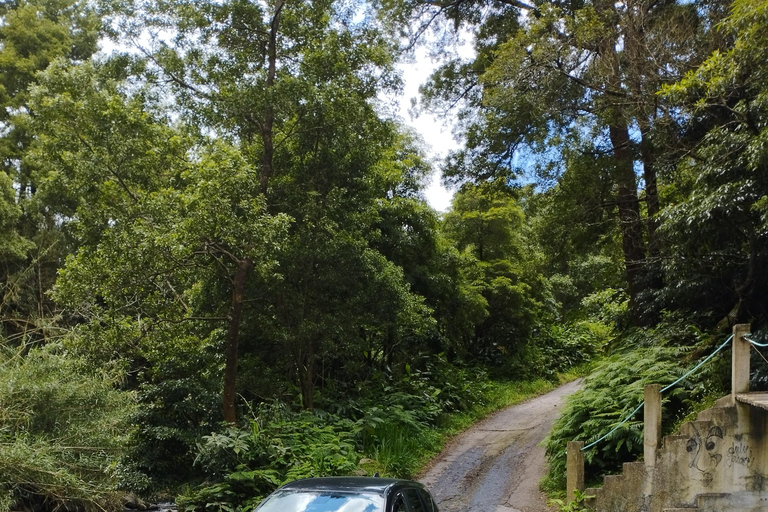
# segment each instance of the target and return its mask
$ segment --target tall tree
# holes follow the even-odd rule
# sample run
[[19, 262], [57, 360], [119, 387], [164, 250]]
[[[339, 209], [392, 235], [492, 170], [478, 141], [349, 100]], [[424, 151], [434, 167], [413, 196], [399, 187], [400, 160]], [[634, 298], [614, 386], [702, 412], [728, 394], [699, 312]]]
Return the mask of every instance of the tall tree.
[[16, 201], [16, 196], [11, 179], [4, 171], [0, 171], [0, 317], [4, 319], [4, 323], [0, 325], [0, 335], [5, 335], [5, 324], [9, 324], [13, 331], [19, 331], [24, 332], [24, 326], [19, 324], [25, 323], [27, 318], [18, 318], [19, 312], [9, 304], [18, 293], [17, 282], [23, 278], [17, 274], [19, 263], [26, 260], [27, 252], [32, 248], [33, 244], [19, 233], [18, 221], [22, 214], [21, 210]]
[[[423, 297], [426, 305], [432, 309], [436, 328], [426, 333], [430, 351], [452, 354], [461, 354], [470, 346], [475, 334], [475, 325], [483, 321], [487, 316], [488, 303], [482, 294], [483, 286], [478, 261], [469, 248], [460, 251], [447, 236], [443, 225], [437, 213], [416, 197], [395, 197], [390, 201], [384, 203], [375, 226], [377, 234], [372, 245], [394, 263], [402, 268], [412, 291]], [[393, 161], [388, 159], [385, 165], [391, 165]]]
[[13, 184], [13, 200], [21, 210], [21, 215], [16, 216], [13, 229], [28, 240], [24, 257], [0, 258], [5, 271], [0, 277], [0, 299], [6, 311], [0, 318], [0, 326], [13, 335], [44, 337], [51, 334], [51, 319], [56, 315], [55, 307], [47, 294], [54, 282], [57, 270], [70, 248], [55, 219], [48, 212], [47, 205], [34, 197], [38, 185], [34, 177], [34, 166], [26, 157], [34, 137], [30, 124], [29, 88], [37, 83], [37, 75], [56, 59], [63, 58], [74, 62], [87, 59], [98, 49], [97, 42], [101, 27], [100, 19], [90, 5], [72, 0], [45, 0], [35, 1], [20, 0], [0, 2], [0, 140], [0, 172], [8, 176]]
[[[126, 351], [131, 361], [168, 357], [158, 347], [174, 343], [174, 338], [215, 344], [221, 324], [225, 325], [223, 407], [225, 420], [234, 421], [237, 339], [242, 311], [242, 291], [250, 281], [244, 270], [255, 270], [263, 279], [273, 262], [271, 256], [288, 219], [268, 215], [258, 195], [258, 175], [235, 150], [224, 144], [192, 144], [192, 139], [166, 124], [166, 120], [151, 112], [153, 104], [143, 93], [129, 98], [119, 91], [120, 83], [104, 79], [93, 65], [70, 67], [61, 62], [46, 73], [44, 83], [37, 89], [34, 103], [38, 138], [34, 158], [40, 169], [41, 196], [57, 195], [66, 199], [58, 212], [62, 220], [72, 224], [82, 245], [63, 271], [56, 288], [58, 299], [72, 307], [103, 341], [90, 348], [95, 355], [102, 349], [108, 358]], [[139, 342], [151, 333], [152, 344]], [[221, 300], [229, 293], [231, 301]]]
[[662, 299], [729, 324], [755, 319], [765, 319], [768, 312], [765, 305], [768, 292], [768, 265], [766, 209], [768, 202], [768, 172], [765, 142], [768, 135], [768, 110], [766, 81], [768, 69], [763, 53], [768, 40], [764, 28], [768, 20], [768, 2], [752, 0], [735, 0], [729, 18], [722, 24], [723, 36], [733, 39], [733, 45], [726, 51], [715, 53], [696, 70], [665, 90], [666, 97], [681, 106], [680, 115], [673, 120], [683, 137], [679, 141], [686, 150], [675, 168], [676, 188], [675, 204], [664, 210], [662, 230], [672, 249], [665, 263], [670, 275], [676, 275], [676, 285], [665, 288]]
[[620, 289], [624, 287], [621, 239], [614, 208], [607, 206], [614, 203], [611, 155], [602, 155], [596, 152], [584, 153], [580, 144], [562, 152], [566, 167], [555, 184], [539, 192], [532, 185], [523, 203], [530, 228], [530, 238], [535, 241], [542, 255], [540, 264], [542, 271], [551, 281], [553, 291], [560, 305], [563, 318], [570, 319], [580, 317], [583, 298], [606, 288]]
[[[160, 26], [171, 29], [174, 37], [143, 50], [159, 75], [174, 85], [183, 113], [203, 130], [211, 130], [232, 141], [260, 171], [260, 191], [272, 213], [286, 213], [296, 220], [289, 230], [289, 240], [276, 255], [282, 285], [271, 288], [263, 299], [261, 314], [244, 320], [242, 351], [285, 368], [301, 391], [303, 406], [313, 408], [316, 385], [324, 368], [338, 372], [345, 352], [393, 355], [403, 336], [430, 323], [421, 299], [411, 293], [401, 271], [373, 248], [371, 228], [383, 203], [398, 196], [404, 182], [417, 180], [424, 168], [413, 147], [403, 146], [397, 125], [380, 119], [373, 104], [380, 89], [396, 84], [390, 44], [360, 7], [325, 0], [318, 2], [249, 2], [238, 0], [220, 3], [180, 2], [150, 4], [151, 15], [136, 30]], [[384, 166], [385, 159], [394, 155], [402, 168]]]
[[87, 59], [98, 49], [97, 45], [100, 29], [100, 21], [93, 9], [74, 0], [52, 0], [34, 1], [20, 0], [3, 2], [0, 6], [0, 14], [3, 20], [0, 30], [0, 121], [4, 127], [3, 135], [0, 139], [0, 157], [3, 169], [14, 178], [22, 197], [30, 197], [34, 192], [34, 185], [28, 164], [21, 159], [32, 141], [24, 118], [17, 115], [29, 112], [29, 87], [36, 82], [36, 74], [46, 69], [49, 64], [60, 57], [76, 61]]
[[[476, 116], [467, 115], [466, 148], [451, 157], [445, 169], [450, 180], [483, 179], [514, 174], [521, 158], [531, 157], [531, 153], [520, 153], [525, 148], [538, 150], [544, 159], [558, 159], [556, 150], [565, 135], [591, 133], [597, 150], [613, 156], [611, 173], [618, 224], [621, 234], [627, 285], [637, 323], [645, 321], [640, 302], [644, 291], [653, 281], [647, 272], [649, 253], [656, 254], [655, 231], [659, 206], [656, 171], [655, 120], [664, 113], [655, 96], [660, 84], [673, 82], [703, 58], [712, 46], [704, 35], [717, 19], [717, 6], [700, 6], [688, 3], [622, 2], [594, 2], [575, 3], [552, 2], [533, 5], [522, 2], [477, 3], [469, 2], [436, 3], [432, 8], [461, 21], [481, 25], [477, 57], [471, 65], [450, 64], [435, 74], [431, 84], [425, 89], [427, 101], [438, 107], [469, 98], [468, 108], [480, 109]], [[639, 194], [636, 167], [643, 171], [644, 197]], [[477, 11], [483, 5], [491, 12], [486, 21]], [[513, 18], [505, 24], [498, 22], [501, 15]]]
[[553, 301], [548, 283], [532, 264], [536, 255], [528, 253], [523, 244], [523, 229], [524, 215], [514, 193], [504, 180], [499, 180], [478, 185], [466, 183], [453, 199], [452, 211], [445, 215], [444, 226], [446, 234], [456, 245], [458, 249], [471, 251], [478, 261], [482, 295], [488, 304], [487, 317], [477, 324], [472, 344], [468, 347], [472, 355], [497, 358], [503, 354], [519, 354], [526, 346], [535, 327], [545, 322], [552, 314]]

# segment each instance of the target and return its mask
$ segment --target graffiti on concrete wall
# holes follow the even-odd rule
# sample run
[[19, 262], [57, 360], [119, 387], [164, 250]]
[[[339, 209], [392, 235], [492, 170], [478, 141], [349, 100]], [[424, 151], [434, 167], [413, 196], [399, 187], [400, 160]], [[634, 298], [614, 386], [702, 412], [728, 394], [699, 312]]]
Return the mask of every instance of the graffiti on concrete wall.
[[746, 467], [748, 467], [753, 460], [750, 446], [742, 441], [734, 441], [733, 445], [727, 450], [726, 459], [726, 463], [728, 467], [732, 467], [736, 465], [740, 465]]
[[749, 467], [754, 459], [751, 446], [736, 435], [730, 447], [725, 448], [724, 435], [722, 428], [714, 425], [704, 432], [699, 432], [695, 425], [691, 425], [694, 434], [686, 442], [686, 450], [690, 455], [689, 468], [693, 468], [706, 475], [709, 474], [723, 462], [728, 469], [737, 466]]
[[715, 469], [723, 459], [721, 451], [721, 447], [724, 435], [720, 426], [711, 426], [703, 436], [693, 424], [692, 426], [694, 434], [687, 442], [686, 447], [687, 452], [691, 455], [690, 468], [694, 468], [703, 473], [708, 473]]

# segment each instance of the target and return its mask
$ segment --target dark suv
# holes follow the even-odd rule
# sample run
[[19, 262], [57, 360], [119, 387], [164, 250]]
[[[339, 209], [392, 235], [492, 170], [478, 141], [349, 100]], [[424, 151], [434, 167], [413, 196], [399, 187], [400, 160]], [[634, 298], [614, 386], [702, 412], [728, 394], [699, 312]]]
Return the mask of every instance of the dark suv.
[[422, 484], [413, 481], [372, 477], [330, 477], [304, 479], [289, 483], [278, 489], [269, 496], [255, 509], [259, 512], [438, 512], [438, 508], [431, 496]]

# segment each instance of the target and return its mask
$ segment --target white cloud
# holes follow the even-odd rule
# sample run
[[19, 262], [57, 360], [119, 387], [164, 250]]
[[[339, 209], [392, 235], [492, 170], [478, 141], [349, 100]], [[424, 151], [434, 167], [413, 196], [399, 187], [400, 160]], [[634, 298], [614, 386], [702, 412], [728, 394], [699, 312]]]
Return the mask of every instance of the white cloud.
[[[442, 62], [433, 62], [428, 55], [426, 49], [422, 46], [415, 51], [415, 58], [410, 62], [404, 62], [397, 65], [403, 74], [404, 86], [402, 94], [398, 100], [398, 113], [406, 125], [412, 127], [424, 140], [428, 154], [433, 161], [437, 162], [451, 150], [457, 149], [461, 146], [454, 138], [451, 133], [453, 125], [451, 119], [437, 119], [434, 115], [424, 112], [415, 118], [411, 118], [409, 111], [412, 99], [419, 100], [419, 86], [425, 83], [434, 70], [439, 66]], [[447, 189], [440, 184], [440, 173], [435, 164], [435, 171], [431, 177], [431, 182], [424, 192], [431, 207], [443, 212], [448, 210], [453, 196], [453, 191]], [[457, 49], [460, 55], [467, 57], [471, 56], [473, 52], [470, 45], [465, 44]], [[446, 52], [446, 59], [454, 54]]]

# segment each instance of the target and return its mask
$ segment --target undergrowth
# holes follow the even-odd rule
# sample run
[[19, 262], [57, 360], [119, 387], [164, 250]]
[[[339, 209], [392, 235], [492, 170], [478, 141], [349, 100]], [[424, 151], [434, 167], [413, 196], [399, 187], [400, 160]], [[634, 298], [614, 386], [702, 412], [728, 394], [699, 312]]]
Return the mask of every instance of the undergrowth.
[[[206, 437], [200, 445], [197, 462], [213, 482], [184, 492], [178, 502], [187, 512], [196, 510], [238, 512], [250, 509], [277, 486], [297, 478], [336, 475], [372, 475], [378, 472], [381, 476], [412, 478], [442, 448], [449, 438], [492, 412], [553, 389], [557, 384], [543, 378], [528, 382], [490, 381], [480, 370], [466, 371], [438, 364], [448, 375], [435, 379], [438, 368], [430, 367], [430, 379], [421, 382], [418, 370], [410, 370], [409, 377], [400, 382], [379, 382], [380, 388], [368, 396], [347, 401], [342, 410], [351, 416], [344, 417], [338, 412], [323, 410], [297, 412], [278, 402], [256, 406], [248, 425], [238, 428], [226, 427]], [[442, 388], [434, 387], [434, 380], [442, 380], [445, 385], [461, 385], [441, 400]], [[420, 393], [412, 394], [414, 385], [423, 388]], [[408, 393], [401, 392], [405, 388], [411, 388]]]
[[94, 370], [81, 361], [66, 355], [53, 344], [44, 348], [10, 347], [0, 344], [0, 512], [12, 510], [59, 510], [101, 511], [120, 508], [121, 502], [116, 486], [124, 469], [120, 463], [120, 456], [127, 440], [130, 429], [125, 420], [136, 405], [133, 395], [115, 390], [115, 374], [102, 370]]
[[[607, 436], [592, 447], [584, 451], [586, 477], [595, 480], [603, 475], [618, 471], [622, 463], [640, 458], [643, 450], [643, 410], [639, 410], [624, 423], [619, 425], [643, 400], [643, 392], [645, 384], [669, 385], [686, 373], [702, 357], [712, 350], [713, 338], [675, 319], [668, 319], [653, 329], [640, 329], [627, 332], [613, 341], [612, 354], [602, 360], [585, 380], [583, 388], [568, 399], [561, 416], [556, 422], [545, 444], [549, 470], [542, 482], [542, 489], [552, 497], [562, 495], [565, 489], [566, 461], [565, 448], [568, 441], [582, 441], [587, 445]], [[691, 418], [706, 405], [721, 395], [724, 369], [727, 365], [728, 352], [717, 356], [697, 372], [663, 394], [664, 434], [674, 432], [683, 420]]]

